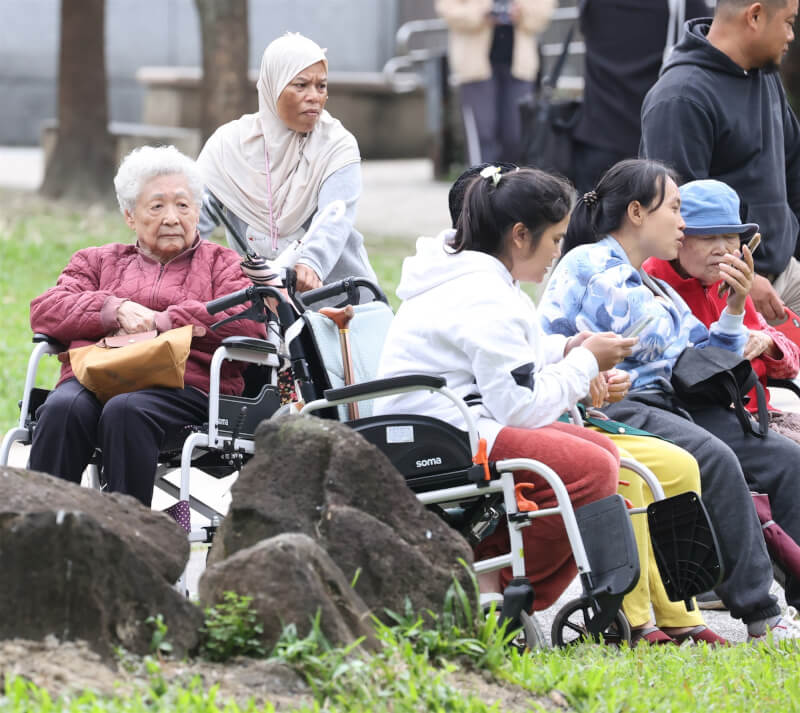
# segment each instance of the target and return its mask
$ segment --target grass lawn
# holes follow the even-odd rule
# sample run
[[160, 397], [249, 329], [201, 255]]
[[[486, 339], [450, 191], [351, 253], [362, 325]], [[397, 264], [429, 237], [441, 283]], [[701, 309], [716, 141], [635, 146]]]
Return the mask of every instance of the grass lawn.
[[[460, 669], [483, 672], [488, 680], [547, 698], [545, 707], [531, 698], [530, 709], [612, 712], [723, 711], [757, 713], [800, 711], [800, 683], [798, 650], [790, 646], [774, 649], [741, 645], [722, 650], [657, 647], [632, 651], [590, 646], [520, 655], [498, 646], [491, 637], [455, 631], [425, 632], [420, 627], [406, 626], [383, 634], [384, 652], [365, 659], [344, 651], [324, 651], [302, 644], [280, 654], [305, 673], [318, 700], [313, 710], [348, 711], [446, 711], [461, 712], [501, 710], [490, 700], [461, 693], [451, 674]], [[81, 247], [112, 241], [130, 241], [130, 234], [118, 213], [101, 210], [78, 211], [11, 192], [0, 192], [0, 294], [5, 316], [0, 358], [0, 430], [4, 431], [14, 423], [30, 345], [28, 310], [30, 300], [53, 284], [72, 253]], [[166, 685], [135, 699], [100, 699], [91, 694], [54, 701], [18, 677], [0, 688], [0, 713], [7, 711], [236, 711], [210, 699], [206, 692]], [[413, 247], [405, 240], [368, 240], [369, 253], [384, 288], [393, 301], [400, 263]], [[52, 384], [58, 369], [55, 361], [50, 359], [40, 383]]]
[[[293, 667], [306, 679], [314, 704], [282, 705], [280, 711], [369, 713], [489, 713], [563, 710], [590, 713], [676, 713], [720, 711], [727, 713], [787, 713], [800, 710], [800, 680], [797, 675], [798, 649], [742, 645], [715, 651], [704, 645], [695, 648], [659, 647], [635, 649], [584, 645], [565, 650], [520, 653], [504, 645], [499, 633], [486, 624], [468, 630], [457, 625], [423, 628], [418, 621], [411, 621], [377, 632], [382, 648], [371, 656], [344, 649], [330, 649], [316, 641], [289, 637], [277, 646], [270, 659]], [[277, 710], [270, 704], [223, 702], [211, 680], [178, 683], [167, 679], [154, 658], [145, 658], [149, 677], [130, 695], [101, 696], [93, 692], [75, 693], [55, 699], [21, 677], [9, 678], [0, 693], [0, 713], [170, 713], [175, 712], [230, 713]]]

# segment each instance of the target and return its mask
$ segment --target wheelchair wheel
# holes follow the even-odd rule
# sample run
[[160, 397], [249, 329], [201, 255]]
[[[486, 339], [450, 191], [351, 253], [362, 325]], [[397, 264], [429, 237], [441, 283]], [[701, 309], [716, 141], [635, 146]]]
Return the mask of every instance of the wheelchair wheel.
[[624, 642], [631, 643], [631, 631], [629, 622], [620, 608], [613, 622], [603, 631], [596, 635], [591, 635], [588, 630], [587, 624], [593, 619], [595, 614], [589, 599], [585, 598], [579, 598], [569, 602], [560, 609], [553, 622], [551, 634], [553, 646], [562, 647], [585, 642], [593, 642], [619, 646]]
[[[517, 635], [511, 640], [510, 645], [516, 647], [521, 653], [526, 650], [543, 649], [548, 647], [548, 643], [544, 633], [539, 622], [534, 615], [521, 611], [520, 616], [522, 626]], [[498, 595], [498, 598], [483, 602], [483, 608], [484, 616], [488, 616], [491, 610], [492, 602], [497, 605], [497, 613], [502, 607], [502, 596]]]
[[519, 614], [523, 627], [518, 636], [513, 639], [511, 644], [515, 646], [522, 652], [526, 650], [543, 649], [548, 648], [548, 643], [540, 624], [535, 616], [524, 611]]

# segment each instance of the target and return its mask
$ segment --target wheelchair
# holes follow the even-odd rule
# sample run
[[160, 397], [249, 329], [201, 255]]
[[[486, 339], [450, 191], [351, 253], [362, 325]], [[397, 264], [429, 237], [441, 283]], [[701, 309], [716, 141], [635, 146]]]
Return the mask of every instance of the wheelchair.
[[[503, 518], [508, 525], [510, 552], [473, 564], [477, 575], [511, 566], [513, 578], [502, 593], [481, 595], [484, 608], [496, 606], [510, 630], [519, 630], [518, 645], [538, 648], [547, 642], [535, 617], [530, 614], [535, 595], [524, 569], [522, 529], [539, 517], [562, 516], [582, 584], [583, 595], [562, 607], [554, 622], [550, 639], [559, 646], [586, 639], [611, 643], [630, 642], [630, 627], [620, 608], [624, 595], [632, 589], [639, 576], [638, 556], [629, 515], [647, 513], [657, 562], [670, 599], [690, 601], [694, 595], [712, 588], [723, 576], [715, 536], [699, 496], [692, 492], [665, 499], [658, 479], [642, 464], [626, 459], [621, 465], [644, 479], [656, 499], [647, 509], [628, 509], [622, 497], [616, 494], [574, 510], [563, 482], [554, 471], [541, 462], [521, 458], [489, 463], [467, 405], [447, 388], [444, 378], [418, 374], [374, 381], [382, 346], [393, 315], [380, 290], [365, 280], [354, 279], [309, 292], [303, 297], [304, 309], [285, 335], [297, 392], [304, 404], [300, 413], [343, 421], [386, 454], [419, 499], [474, 544], [494, 529]], [[466, 432], [431, 417], [402, 415], [372, 416], [373, 399], [419, 388], [450, 399], [465, 418]], [[376, 299], [353, 306], [345, 340], [334, 310], [308, 310], [315, 300], [333, 297], [339, 292], [351, 293], [358, 287], [369, 287]], [[557, 506], [541, 510], [524, 492], [526, 485], [515, 485], [513, 472], [526, 469], [543, 477], [556, 494]]]
[[[496, 606], [511, 629], [521, 630], [520, 646], [545, 646], [545, 637], [531, 611], [535, 595], [525, 574], [521, 530], [538, 517], [558, 515], [563, 518], [584, 594], [561, 609], [553, 626], [552, 639], [559, 646], [586, 639], [620, 642], [630, 640], [630, 628], [620, 609], [621, 601], [638, 579], [638, 560], [629, 514], [621, 495], [614, 495], [574, 511], [558, 474], [540, 462], [521, 458], [492, 464], [480, 452], [480, 441], [467, 406], [448, 390], [442, 378], [417, 375], [374, 381], [383, 340], [393, 315], [381, 290], [365, 279], [351, 278], [305, 294], [294, 306], [278, 288], [255, 285], [207, 304], [211, 314], [242, 304], [251, 305], [231, 319], [269, 319], [268, 300], [273, 301], [304, 413], [343, 421], [386, 453], [418, 498], [474, 543], [504, 518], [508, 526], [511, 547], [508, 554], [474, 564], [478, 574], [511, 566], [514, 577], [503, 593], [481, 597], [484, 607]], [[216, 520], [224, 515], [191, 494], [191, 468], [196, 467], [218, 478], [237, 472], [254, 452], [253, 434], [261, 420], [295, 408], [281, 405], [276, 378], [280, 361], [276, 345], [263, 340], [234, 337], [226, 338], [212, 357], [208, 420], [203, 426], [187, 428], [161, 456], [156, 485], [210, 520], [207, 526], [188, 528], [191, 542], [212, 542]], [[657, 500], [647, 508], [654, 547], [668, 594], [675, 600], [687, 599], [714, 586], [722, 574], [713, 533], [698, 496], [691, 493], [664, 500], [658, 480], [639, 463], [622, 464], [644, 478]], [[369, 402], [378, 397], [420, 387], [453, 400], [469, 424], [466, 432], [425, 416], [372, 417]], [[17, 427], [7, 433], [0, 446], [0, 464], [6, 464], [12, 443], [30, 444], [35, 426], [35, 411], [49, 392], [34, 387], [37, 365], [44, 356], [64, 349], [43, 335], [35, 335]], [[339, 329], [324, 313], [309, 309], [315, 302], [342, 295], [356, 313], [349, 329], [358, 348], [352, 352], [352, 385], [345, 385], [345, 361], [341, 358]], [[219, 395], [219, 369], [226, 358], [259, 366], [263, 382], [248, 396]], [[558, 506], [541, 510], [514, 485], [513, 471], [526, 469], [541, 475], [555, 491]], [[161, 476], [175, 467], [181, 469], [178, 487]], [[90, 485], [99, 486], [97, 463], [90, 467]], [[359, 305], [362, 290], [371, 290], [375, 300]], [[362, 412], [355, 418], [350, 417], [351, 405], [357, 401]], [[175, 586], [185, 593], [185, 574]]]
[[[224, 516], [224, 511], [192, 492], [192, 468], [218, 479], [236, 474], [254, 452], [253, 437], [258, 424], [275, 413], [281, 405], [277, 374], [282, 362], [278, 347], [274, 342], [246, 337], [227, 337], [215, 352], [211, 360], [208, 415], [204, 424], [185, 427], [178, 432], [169, 435], [159, 456], [155, 487], [178, 502], [166, 510], [180, 522], [188, 523], [187, 534], [192, 543], [211, 543], [218, 523]], [[64, 352], [66, 347], [45, 334], [34, 334], [34, 347], [28, 360], [18, 423], [5, 434], [0, 445], [0, 465], [7, 465], [13, 445], [31, 445], [36, 425], [36, 411], [45, 401], [51, 390], [36, 386], [38, 368], [44, 358]], [[276, 286], [253, 286], [209, 304], [212, 314], [227, 309], [230, 304], [250, 304], [235, 319], [249, 319], [261, 322], [271, 321], [282, 332], [286, 332], [305, 309], [303, 302], [290, 291], [285, 293]], [[220, 394], [220, 368], [225, 359], [247, 363], [245, 394], [240, 396]], [[84, 484], [97, 489], [103, 489], [100, 452], [95, 451], [84, 477]], [[347, 301], [357, 303], [361, 297], [358, 280], [349, 279], [336, 284], [333, 293], [344, 294]], [[292, 346], [293, 357], [298, 365], [306, 361], [297, 343]], [[185, 573], [175, 586], [186, 594]], [[192, 513], [197, 513], [206, 523], [201, 525], [192, 521]], [[268, 302], [278, 307], [272, 312], [268, 307]], [[329, 290], [321, 288], [323, 300]], [[177, 471], [179, 475], [176, 483], [172, 474]]]

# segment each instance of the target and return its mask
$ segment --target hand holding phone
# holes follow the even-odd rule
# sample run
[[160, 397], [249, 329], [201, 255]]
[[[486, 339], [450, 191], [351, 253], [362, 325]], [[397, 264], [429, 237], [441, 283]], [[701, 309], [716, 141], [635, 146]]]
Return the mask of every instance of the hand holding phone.
[[[756, 250], [761, 241], [761, 234], [757, 232], [752, 237], [748, 243], [747, 246], [751, 254]], [[718, 288], [718, 295], [720, 298], [725, 296], [730, 291], [730, 286], [723, 281]]]

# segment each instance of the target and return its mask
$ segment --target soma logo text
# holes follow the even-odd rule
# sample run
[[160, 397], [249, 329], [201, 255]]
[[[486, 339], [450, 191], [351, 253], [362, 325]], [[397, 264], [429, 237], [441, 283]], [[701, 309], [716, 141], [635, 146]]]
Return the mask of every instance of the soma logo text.
[[433, 458], [422, 459], [416, 461], [416, 468], [423, 468], [436, 465], [441, 465], [443, 460], [439, 457], [431, 457]]

